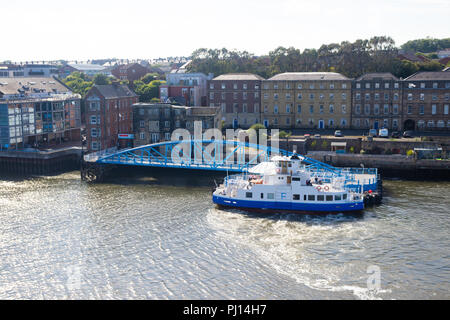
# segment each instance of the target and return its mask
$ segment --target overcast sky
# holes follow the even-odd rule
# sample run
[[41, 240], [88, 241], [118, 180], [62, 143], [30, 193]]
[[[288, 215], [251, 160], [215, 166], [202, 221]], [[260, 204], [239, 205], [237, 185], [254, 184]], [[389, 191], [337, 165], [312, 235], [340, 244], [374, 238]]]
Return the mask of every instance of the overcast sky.
[[450, 37], [450, 0], [379, 0], [375, 1], [341, 0], [221, 0], [145, 0], [82, 0], [72, 1], [50, 0], [29, 1], [2, 0], [0, 6], [1, 11], [0, 26], [3, 30], [0, 48], [0, 60], [20, 61], [62, 59], [73, 60], [83, 60], [95, 58], [150, 58], [189, 55], [199, 47], [246, 50], [257, 55], [265, 54], [279, 46], [293, 46], [297, 48], [318, 48], [321, 44], [368, 38], [377, 35], [390, 35], [398, 46], [409, 40], [427, 37], [439, 38]]

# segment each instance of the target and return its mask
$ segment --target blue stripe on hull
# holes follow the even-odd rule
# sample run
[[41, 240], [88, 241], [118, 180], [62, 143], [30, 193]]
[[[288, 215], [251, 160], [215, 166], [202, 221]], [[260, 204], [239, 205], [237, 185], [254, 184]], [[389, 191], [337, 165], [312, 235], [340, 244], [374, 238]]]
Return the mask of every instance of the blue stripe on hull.
[[364, 206], [363, 202], [355, 202], [339, 204], [306, 203], [296, 202], [260, 201], [255, 201], [243, 200], [232, 198], [219, 197], [213, 194], [213, 203], [220, 205], [235, 208], [248, 209], [271, 210], [284, 210], [288, 211], [311, 212], [343, 212], [364, 210]]

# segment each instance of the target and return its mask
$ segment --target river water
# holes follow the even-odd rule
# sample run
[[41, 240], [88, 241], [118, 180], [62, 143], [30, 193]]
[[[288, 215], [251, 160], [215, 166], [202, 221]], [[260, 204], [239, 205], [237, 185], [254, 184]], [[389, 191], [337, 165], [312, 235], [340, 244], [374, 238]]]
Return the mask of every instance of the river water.
[[172, 174], [151, 171], [143, 175], [126, 174], [100, 184], [88, 184], [80, 181], [79, 172], [66, 173], [58, 176], [21, 179], [3, 177], [0, 181], [0, 299], [385, 299], [450, 299], [450, 182], [384, 180], [385, 194], [382, 204], [357, 215], [304, 216], [292, 214], [263, 215], [215, 209], [211, 201], [211, 177], [204, 174]]

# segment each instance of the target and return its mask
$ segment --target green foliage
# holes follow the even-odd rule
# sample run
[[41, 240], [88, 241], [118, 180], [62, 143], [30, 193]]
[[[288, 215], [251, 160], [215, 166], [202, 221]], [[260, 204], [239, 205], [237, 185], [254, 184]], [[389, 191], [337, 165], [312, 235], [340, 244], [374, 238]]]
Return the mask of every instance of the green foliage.
[[317, 141], [313, 141], [311, 144], [311, 147], [314, 147], [312, 148], [316, 147], [317, 143]]
[[147, 74], [140, 79], [140, 80], [146, 84], [148, 84], [153, 81], [159, 79], [159, 74], [157, 73], [147, 73]]
[[409, 149], [406, 153], [407, 156], [413, 156], [414, 155], [414, 151], [410, 149], [410, 151]]
[[407, 42], [401, 46], [402, 49], [410, 51], [428, 53], [435, 52], [450, 47], [450, 38], [438, 39], [431, 38], [422, 39], [412, 40]]
[[93, 86], [93, 81], [92, 81], [83, 73], [78, 72], [74, 72], [64, 79], [61, 80], [75, 93], [80, 94], [83, 98], [87, 93]]
[[327, 146], [329, 145], [327, 140], [324, 140], [322, 143], [322, 147], [325, 148], [329, 147]]
[[111, 80], [111, 78], [105, 75], [101, 74], [97, 74], [93, 77], [93, 81], [95, 85], [107, 85], [112, 83]]
[[[265, 55], [258, 57], [246, 51], [229, 50], [224, 48], [220, 49], [212, 49], [202, 48], [192, 52], [192, 61], [188, 68], [190, 72], [212, 73], [216, 76], [227, 73], [254, 73], [267, 78], [279, 73], [288, 72], [338, 72], [348, 77], [354, 78], [368, 72], [390, 72], [399, 77], [406, 77], [418, 71], [439, 70], [439, 65], [434, 61], [416, 64], [409, 61], [401, 61], [397, 59], [398, 50], [393, 39], [386, 36], [376, 36], [369, 39], [359, 39], [353, 42], [345, 41], [338, 43], [324, 44], [318, 49], [305, 49], [301, 51], [293, 47], [279, 47]], [[408, 41], [401, 48], [423, 53], [430, 59], [436, 56], [428, 53], [433, 52], [425, 45], [413, 45]], [[424, 40], [437, 40], [433, 48], [443, 49], [450, 46], [450, 38], [438, 40], [433, 38]], [[418, 43], [422, 40], [412, 40]]]
[[354, 153], [355, 152], [355, 148], [353, 146], [351, 147], [350, 147], [349, 151], [350, 153]]
[[286, 139], [288, 139], [290, 136], [291, 138], [292, 132], [280, 131], [279, 134], [279, 138]]
[[302, 72], [335, 71], [350, 77], [355, 77], [367, 72], [386, 72], [390, 71], [397, 55], [397, 51], [394, 40], [389, 37], [382, 36], [364, 40], [357, 40], [353, 43], [345, 41], [339, 44], [335, 43], [323, 45], [318, 49], [304, 49], [303, 52], [293, 47], [279, 47], [270, 52], [268, 56], [257, 57], [245, 51], [230, 51], [226, 49], [208, 49], [202, 48], [193, 52], [192, 61], [188, 68], [192, 72], [212, 73], [216, 76], [226, 73], [239, 72], [246, 72], [255, 73], [265, 78], [284, 72]]
[[159, 103], [159, 86], [164, 83], [166, 81], [154, 80], [151, 81], [147, 84], [141, 80], [139, 80], [134, 82], [134, 89], [135, 93], [139, 95], [139, 101], [142, 102], [152, 102], [152, 99], [157, 98]]
[[360, 152], [360, 154], [366, 154], [366, 151], [363, 149], [361, 149]]

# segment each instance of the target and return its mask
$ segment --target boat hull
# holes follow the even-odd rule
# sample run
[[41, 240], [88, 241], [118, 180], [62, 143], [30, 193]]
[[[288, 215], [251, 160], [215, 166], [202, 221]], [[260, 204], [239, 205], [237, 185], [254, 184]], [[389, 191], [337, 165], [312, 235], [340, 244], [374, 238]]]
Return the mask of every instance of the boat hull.
[[353, 202], [336, 204], [304, 203], [273, 201], [254, 201], [244, 200], [213, 195], [213, 202], [219, 206], [222, 207], [239, 209], [248, 211], [265, 212], [269, 213], [276, 212], [286, 212], [304, 214], [332, 213], [355, 212], [360, 211], [364, 209], [364, 202]]

